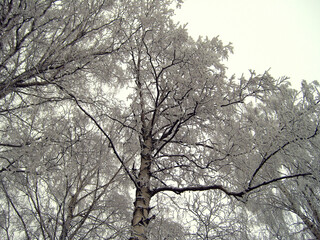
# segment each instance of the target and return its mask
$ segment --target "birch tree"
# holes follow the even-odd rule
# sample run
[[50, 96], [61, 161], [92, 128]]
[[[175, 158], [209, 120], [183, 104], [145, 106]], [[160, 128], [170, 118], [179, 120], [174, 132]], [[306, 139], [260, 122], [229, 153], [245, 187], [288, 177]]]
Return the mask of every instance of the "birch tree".
[[[217, 37], [212, 39], [200, 37], [196, 41], [189, 36], [185, 27], [173, 22], [173, 5], [182, 1], [134, 0], [130, 1], [39, 1], [41, 11], [35, 17], [22, 17], [22, 25], [14, 25], [13, 43], [5, 45], [25, 50], [9, 57], [7, 66], [3, 67], [2, 100], [7, 125], [20, 130], [18, 135], [31, 136], [27, 130], [36, 126], [31, 113], [41, 102], [27, 102], [44, 95], [59, 96], [47, 106], [55, 106], [56, 113], [68, 106], [76, 107], [89, 121], [85, 127], [95, 127], [104, 138], [104, 144], [97, 145], [108, 149], [101, 152], [109, 157], [103, 164], [93, 157], [94, 166], [88, 166], [80, 161], [77, 167], [79, 172], [73, 173], [72, 160], [67, 168], [76, 188], [65, 188], [65, 199], [56, 203], [65, 206], [65, 215], [60, 215], [61, 238], [76, 237], [75, 227], [93, 220], [79, 215], [88, 210], [93, 214], [90, 206], [98, 202], [98, 197], [112, 179], [123, 173], [135, 194], [132, 198], [125, 194], [120, 195], [128, 202], [134, 199], [130, 236], [130, 240], [143, 240], [157, 231], [150, 231], [150, 222], [161, 222], [157, 216], [161, 216], [155, 207], [157, 197], [163, 197], [186, 192], [215, 191], [244, 202], [257, 199], [265, 188], [303, 178], [315, 177], [308, 168], [290, 168], [289, 172], [286, 166], [295, 166], [295, 155], [318, 136], [319, 97], [316, 90], [303, 99], [314, 99], [301, 107], [298, 101], [285, 101], [292, 96], [285, 93], [292, 91], [286, 78], [275, 79], [267, 72], [258, 74], [251, 70], [247, 76], [227, 78], [224, 64], [232, 50], [231, 44], [224, 45]], [[41, 48], [40, 55], [35, 56], [41, 33], [34, 34], [33, 28], [47, 29], [51, 23], [56, 30], [44, 35], [44, 42], [53, 43]], [[2, 189], [10, 209], [15, 209], [18, 203], [9, 200], [13, 197], [3, 179]], [[30, 144], [27, 137], [22, 144], [11, 141], [1, 142], [4, 149]], [[19, 162], [5, 157], [2, 174]], [[290, 111], [280, 111], [276, 106], [280, 98], [285, 109], [301, 109], [292, 115]], [[17, 207], [16, 213], [22, 230], [28, 235], [24, 221]], [[86, 227], [81, 232], [88, 230], [98, 234], [87, 236], [93, 238], [105, 234]], [[49, 236], [44, 223], [39, 228], [44, 238]], [[37, 189], [37, 180], [34, 184], [28, 183], [26, 189]], [[23, 112], [20, 106], [12, 107], [17, 102], [29, 107]], [[108, 171], [106, 164], [116, 162], [115, 168]], [[13, 126], [8, 115], [12, 112], [16, 120]], [[81, 196], [89, 196], [81, 208]], [[59, 29], [60, 24], [66, 29], [73, 29], [67, 33]], [[159, 234], [170, 236], [168, 232], [158, 229]], [[51, 11], [47, 21], [39, 21]], [[96, 149], [94, 139], [87, 144]], [[65, 150], [70, 143], [65, 140], [62, 145]], [[86, 149], [84, 155], [89, 157], [91, 149]], [[126, 101], [121, 100], [120, 95], [126, 93]], [[165, 219], [164, 223], [174, 223], [173, 219]], [[33, 143], [37, 142], [37, 134], [33, 134]], [[32, 203], [36, 195], [28, 194]], [[67, 17], [56, 17], [65, 11]], [[292, 157], [283, 158], [289, 150]], [[7, 225], [3, 225], [4, 232], [9, 233]], [[50, 178], [42, 186], [47, 189]], [[10, 1], [7, 5], [6, 11], [10, 13]], [[41, 111], [49, 120], [53, 117]], [[104, 216], [105, 212], [98, 211], [98, 216]], [[30, 65], [27, 59], [37, 60]], [[38, 210], [35, 219], [40, 223]], [[42, 166], [42, 158], [35, 166]], [[28, 45], [19, 48], [22, 41]], [[110, 176], [100, 179], [102, 173]], [[11, 96], [19, 96], [21, 100], [17, 100]], [[22, 64], [15, 63], [23, 58]], [[28, 97], [22, 96], [26, 90]], [[26, 123], [21, 128], [19, 122]], [[179, 234], [184, 231], [171, 231]], [[41, 147], [34, 152], [40, 153]], [[100, 20], [91, 20], [93, 16]], [[97, 161], [101, 165], [94, 167]], [[92, 177], [92, 182], [85, 180]], [[35, 210], [40, 208], [33, 204]], [[71, 132], [69, 126], [65, 130]], [[33, 4], [21, 5], [27, 7]]]
[[[127, 22], [138, 21], [141, 27], [128, 43], [122, 53], [121, 64], [126, 74], [118, 81], [130, 87], [131, 93], [128, 99], [130, 107], [122, 108], [122, 112], [108, 117], [123, 127], [124, 138], [122, 148], [118, 149], [114, 146], [115, 142], [101, 126], [99, 128], [109, 140], [116, 156], [123, 165], [136, 190], [132, 223], [131, 239], [146, 239], [148, 224], [153, 220], [152, 209], [152, 199], [155, 195], [170, 192], [178, 194], [188, 191], [218, 190], [231, 197], [246, 199], [250, 193], [272, 183], [311, 175], [311, 172], [297, 171], [274, 176], [272, 165], [283, 151], [290, 146], [301, 147], [300, 143], [318, 136], [318, 119], [301, 135], [286, 136], [279, 126], [269, 123], [268, 117], [261, 120], [251, 117], [259, 107], [249, 102], [260, 102], [264, 105], [264, 99], [276, 98], [277, 94], [288, 87], [285, 78], [273, 79], [267, 71], [260, 75], [251, 70], [249, 78], [227, 78], [225, 74], [226, 68], [222, 63], [233, 49], [230, 45], [225, 45], [217, 38], [200, 38], [196, 41], [189, 37], [185, 28], [174, 23], [171, 19], [173, 12], [168, 8], [172, 1], [133, 1], [128, 10]], [[99, 122], [78, 101], [78, 105], [99, 127]], [[130, 149], [133, 154], [119, 156], [125, 149]], [[252, 128], [258, 121], [259, 129]], [[315, 103], [314, 108], [319, 108]]]

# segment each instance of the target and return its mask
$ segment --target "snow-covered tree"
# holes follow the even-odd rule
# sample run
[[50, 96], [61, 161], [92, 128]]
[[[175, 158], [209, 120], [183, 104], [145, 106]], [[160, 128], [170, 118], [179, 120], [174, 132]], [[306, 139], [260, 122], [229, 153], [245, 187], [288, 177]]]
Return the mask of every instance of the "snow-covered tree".
[[[2, 147], [1, 152], [2, 165], [0, 178], [1, 200], [1, 216], [0, 227], [6, 234], [8, 239], [19, 239], [24, 237], [28, 239], [78, 239], [82, 238], [93, 239], [117, 238], [127, 236], [129, 221], [131, 214], [127, 188], [119, 164], [115, 162], [107, 142], [89, 123], [87, 118], [75, 110], [66, 106], [53, 116], [47, 117], [55, 111], [47, 104], [42, 104], [38, 114], [33, 114], [32, 125], [15, 126], [15, 132], [10, 137], [11, 141], [17, 142], [25, 139], [27, 143], [21, 145]], [[27, 124], [30, 120], [24, 115]]]
[[20, 0], [14, 1], [6, 0], [0, 3], [1, 14], [0, 23], [0, 99], [6, 98], [5, 104], [1, 107], [1, 111], [37, 104], [29, 101], [28, 96], [39, 96], [38, 104], [49, 100], [52, 93], [49, 89], [44, 87], [55, 83], [73, 85], [84, 85], [80, 77], [74, 77], [79, 73], [89, 71], [90, 63], [97, 61], [108, 61], [106, 57], [120, 48], [126, 41], [134, 30], [132, 25], [124, 27], [121, 20], [124, 9], [111, 0], [91, 0], [87, 1], [77, 0], [54, 0], [38, 1]]
[[25, 238], [30, 239], [61, 239], [83, 237], [94, 239], [109, 236], [116, 237], [127, 233], [127, 214], [130, 208], [125, 200], [126, 191], [119, 192], [123, 177], [119, 165], [114, 163], [105, 139], [101, 139], [101, 133], [92, 130], [87, 119], [82, 119], [69, 101], [70, 97], [63, 94], [55, 84], [63, 85], [79, 95], [88, 95], [90, 89], [98, 86], [91, 85], [82, 76], [99, 67], [98, 63], [102, 62], [112, 68], [111, 54], [119, 50], [134, 31], [135, 24], [123, 26], [120, 20], [126, 6], [114, 1], [60, 1], [55, 0], [45, 1], [18, 0], [20, 1], [1, 1], [0, 36], [0, 147], [1, 214], [0, 227], [7, 239]]
[[[273, 156], [274, 160], [269, 168], [274, 169], [268, 174], [273, 177], [279, 177], [285, 174], [293, 174], [299, 172], [309, 172], [309, 176], [302, 178], [293, 179], [285, 184], [278, 183], [254, 199], [255, 204], [259, 203], [262, 208], [259, 209], [262, 217], [268, 225], [268, 234], [273, 234], [273, 237], [283, 238], [290, 237], [290, 239], [301, 239], [320, 238], [319, 205], [320, 194], [319, 189], [319, 159], [320, 149], [318, 132], [319, 122], [319, 110], [318, 106], [320, 98], [317, 81], [308, 85], [304, 80], [300, 92], [290, 89], [285, 88], [273, 97], [269, 99], [264, 99], [264, 103], [260, 108], [256, 115], [260, 119], [264, 118], [269, 124], [264, 123], [267, 127], [264, 131], [266, 134], [261, 139], [272, 137], [274, 141], [268, 148], [275, 144], [283, 144], [282, 150]], [[260, 132], [263, 121], [256, 121], [255, 131]]]
[[[194, 40], [189, 36], [185, 27], [173, 22], [173, 4], [179, 5], [182, 1], [164, 0], [111, 1], [39, 1], [34, 4], [22, 0], [20, 6], [6, 1], [6, 12], [22, 11], [17, 16], [28, 14], [23, 8], [31, 7], [37, 13], [16, 22], [11, 29], [8, 22], [7, 31], [13, 34], [11, 38], [2, 36], [2, 50], [6, 60], [1, 75], [2, 142], [1, 173], [2, 192], [1, 201], [7, 201], [3, 211], [14, 211], [19, 223], [20, 232], [31, 238], [25, 218], [38, 223], [36, 233], [41, 232], [43, 240], [57, 231], [50, 231], [51, 223], [41, 215], [47, 200], [52, 198], [56, 208], [55, 225], [61, 239], [83, 237], [94, 239], [113, 237], [124, 238], [129, 236], [122, 228], [128, 219], [123, 219], [132, 208], [126, 203], [134, 201], [131, 225], [130, 240], [140, 240], [162, 236], [169, 239], [176, 239], [174, 235], [188, 235], [174, 216], [166, 216], [160, 209], [170, 209], [170, 201], [159, 202], [158, 199], [191, 191], [190, 202], [182, 207], [189, 209], [196, 218], [204, 218], [213, 201], [218, 201], [223, 210], [226, 203], [234, 203], [228, 197], [245, 202], [258, 200], [272, 187], [284, 187], [297, 181], [319, 178], [307, 165], [314, 154], [305, 148], [318, 139], [319, 111], [319, 95], [315, 84], [314, 91], [306, 91], [302, 101], [295, 100], [286, 78], [275, 79], [267, 72], [260, 75], [251, 70], [248, 77], [227, 77], [224, 62], [232, 51], [231, 44], [224, 45], [218, 38], [201, 38]], [[208, 217], [223, 216], [224, 223], [204, 221], [198, 225], [198, 236], [205, 239], [203, 232], [208, 236], [246, 236], [245, 230], [238, 232], [231, 228], [230, 218], [237, 224], [237, 208], [231, 208], [221, 214], [214, 212]], [[15, 177], [22, 173], [23, 184], [10, 187], [7, 179]], [[120, 199], [118, 213], [115, 204], [109, 207], [106, 202], [114, 196]], [[215, 191], [219, 193], [197, 198], [192, 192]], [[8, 221], [1, 225], [5, 232], [10, 235]], [[13, 192], [25, 192], [21, 199], [13, 197]], [[60, 176], [61, 185], [53, 185], [52, 180]], [[50, 171], [47, 179], [38, 172]], [[20, 207], [27, 201], [31, 203], [27, 209]], [[306, 159], [299, 161], [302, 153], [308, 154]], [[109, 228], [107, 233], [100, 229], [105, 226]], [[113, 210], [117, 217], [108, 215]], [[70, 108], [70, 115], [65, 112]], [[214, 223], [221, 225], [215, 228]]]

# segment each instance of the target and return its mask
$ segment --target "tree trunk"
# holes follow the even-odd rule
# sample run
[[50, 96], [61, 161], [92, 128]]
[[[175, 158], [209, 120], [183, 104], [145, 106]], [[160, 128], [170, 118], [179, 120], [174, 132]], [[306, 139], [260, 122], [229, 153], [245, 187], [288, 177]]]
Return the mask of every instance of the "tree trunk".
[[131, 236], [130, 240], [146, 240], [147, 238], [146, 233], [147, 235], [147, 227], [149, 223], [150, 219], [148, 218], [150, 210], [151, 191], [150, 190], [150, 171], [152, 159], [151, 155], [152, 149], [152, 144], [151, 137], [148, 137], [144, 142], [142, 148], [141, 158], [141, 162], [139, 174], [137, 179], [137, 183], [136, 196], [134, 204], [134, 209], [132, 223], [132, 229]]

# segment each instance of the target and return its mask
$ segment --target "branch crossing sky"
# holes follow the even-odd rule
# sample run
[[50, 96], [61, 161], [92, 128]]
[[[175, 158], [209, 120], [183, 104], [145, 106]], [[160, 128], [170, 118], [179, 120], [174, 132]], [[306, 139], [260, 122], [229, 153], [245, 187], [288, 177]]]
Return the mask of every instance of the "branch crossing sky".
[[234, 53], [225, 64], [229, 68], [228, 72], [230, 75], [235, 72], [238, 77], [243, 73], [248, 74], [248, 69], [256, 70], [257, 73], [262, 73], [270, 68], [270, 73], [275, 77], [288, 76], [294, 87], [299, 88], [300, 83], [303, 79], [309, 82], [316, 80], [320, 81], [320, 0], [185, 0], [181, 8], [176, 11], [175, 19], [181, 23], [188, 23], [187, 27], [192, 37], [197, 38], [199, 35], [213, 37], [219, 35], [221, 40], [226, 44], [232, 41], [234, 49]]

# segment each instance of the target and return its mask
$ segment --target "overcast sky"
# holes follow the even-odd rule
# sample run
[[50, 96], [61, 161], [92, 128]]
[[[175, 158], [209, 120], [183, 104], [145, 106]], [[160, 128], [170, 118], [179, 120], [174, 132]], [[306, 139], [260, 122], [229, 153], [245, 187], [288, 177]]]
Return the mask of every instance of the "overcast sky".
[[295, 87], [299, 87], [301, 80], [305, 79], [309, 82], [316, 80], [320, 81], [320, 0], [185, 0], [181, 8], [176, 11], [176, 19], [182, 23], [188, 23], [187, 27], [190, 35], [197, 39], [198, 35], [213, 37], [219, 35], [221, 40], [226, 43], [232, 42], [234, 47], [234, 54], [230, 56], [229, 61], [225, 64], [229, 69], [228, 73], [236, 73], [238, 77], [243, 73], [248, 73], [248, 69], [254, 69], [258, 73], [262, 73], [271, 67], [271, 74], [276, 77], [284, 76], [288, 76]]

